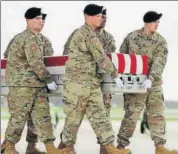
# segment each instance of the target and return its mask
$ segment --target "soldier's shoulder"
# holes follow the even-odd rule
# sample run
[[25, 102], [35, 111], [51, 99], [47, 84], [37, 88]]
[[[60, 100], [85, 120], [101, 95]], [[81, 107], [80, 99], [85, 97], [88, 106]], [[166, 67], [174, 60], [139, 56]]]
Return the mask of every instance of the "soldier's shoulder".
[[109, 37], [113, 37], [113, 35], [109, 32], [107, 30], [103, 29], [103, 32], [105, 36]]
[[140, 30], [135, 30], [131, 32], [126, 36], [131, 39], [139, 36], [140, 32]]
[[83, 35], [88, 34], [92, 33], [91, 32], [90, 30], [87, 26], [83, 25], [85, 26], [80, 26], [82, 27], [78, 28], [78, 32], [77, 30], [78, 33]]
[[42, 34], [41, 35], [42, 39], [46, 42], [50, 42], [50, 39], [46, 36]]
[[133, 31], [127, 34], [125, 34], [125, 39], [123, 40], [128, 40], [126, 41], [132, 40], [136, 37], [138, 36], [138, 32], [137, 31]]
[[85, 35], [87, 31], [86, 30], [83, 26], [81, 27], [80, 27], [74, 30], [70, 36], [68, 37], [71, 38], [79, 38]]
[[160, 33], [156, 32], [155, 35], [155, 39], [160, 43], [166, 43], [166, 40]]
[[49, 38], [44, 35], [45, 34], [40, 33], [40, 37], [42, 37], [43, 39], [47, 39]]
[[23, 31], [19, 33], [14, 36], [13, 39], [15, 42], [21, 42], [25, 41], [25, 40], [27, 36], [27, 35], [26, 31]]

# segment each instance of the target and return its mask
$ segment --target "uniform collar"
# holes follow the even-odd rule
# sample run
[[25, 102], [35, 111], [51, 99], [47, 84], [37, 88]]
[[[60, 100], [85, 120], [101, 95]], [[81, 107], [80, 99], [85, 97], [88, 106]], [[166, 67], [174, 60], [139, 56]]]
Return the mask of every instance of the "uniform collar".
[[40, 37], [40, 33], [38, 34], [37, 34], [30, 30], [31, 29], [27, 27], [25, 31], [30, 34], [36, 37]]
[[101, 28], [97, 30], [95, 30], [95, 31], [97, 35], [101, 35], [103, 33], [104, 29], [105, 28]]
[[144, 28], [143, 28], [139, 30], [138, 34], [143, 37], [147, 39], [152, 39], [153, 41], [156, 37], [156, 32], [151, 35], [149, 35], [149, 36], [144, 33]]

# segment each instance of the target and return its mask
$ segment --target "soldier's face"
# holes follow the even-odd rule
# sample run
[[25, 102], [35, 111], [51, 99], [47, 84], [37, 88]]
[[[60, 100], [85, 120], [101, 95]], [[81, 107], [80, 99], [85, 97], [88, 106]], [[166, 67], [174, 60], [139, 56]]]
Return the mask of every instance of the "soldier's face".
[[98, 27], [100, 27], [102, 22], [103, 22], [102, 15], [103, 14], [99, 14], [95, 16], [92, 16], [93, 26], [97, 28]]
[[45, 24], [45, 20], [42, 20], [42, 28], [43, 28]]
[[32, 19], [28, 19], [27, 22], [28, 26], [32, 28], [32, 29], [36, 29], [37, 30], [42, 29], [43, 25], [43, 23], [42, 16], [38, 16]]
[[159, 24], [159, 20], [149, 23], [148, 24], [148, 25], [150, 32], [156, 32], [158, 28]]
[[104, 28], [106, 23], [107, 19], [106, 15], [102, 15], [102, 21], [100, 27], [103, 28]]

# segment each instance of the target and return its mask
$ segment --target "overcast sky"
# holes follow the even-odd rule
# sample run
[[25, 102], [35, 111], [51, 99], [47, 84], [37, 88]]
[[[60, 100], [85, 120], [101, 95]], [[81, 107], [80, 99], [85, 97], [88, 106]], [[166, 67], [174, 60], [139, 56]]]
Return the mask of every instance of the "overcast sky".
[[139, 29], [143, 26], [142, 18], [145, 12], [152, 10], [163, 13], [163, 17], [161, 19], [160, 26], [158, 31], [164, 36], [168, 43], [169, 51], [168, 61], [163, 75], [164, 83], [163, 87], [164, 89], [165, 98], [168, 99], [178, 100], [178, 16], [178, 2], [176, 1], [134, 1], [69, 1], [14, 1], [1, 1], [1, 57], [8, 43], [13, 36], [18, 33], [22, 31], [26, 28], [26, 24], [24, 18], [24, 12], [30, 7], [36, 6], [37, 7], [42, 7], [43, 12], [48, 14], [45, 26], [43, 32], [52, 42], [55, 51], [55, 55], [62, 55], [63, 46], [70, 33], [76, 28], [80, 26], [84, 23], [83, 12], [85, 5], [92, 3], [103, 5], [107, 8], [108, 20], [106, 28], [114, 37], [116, 41], [117, 52], [125, 36], [130, 32], [134, 30]]

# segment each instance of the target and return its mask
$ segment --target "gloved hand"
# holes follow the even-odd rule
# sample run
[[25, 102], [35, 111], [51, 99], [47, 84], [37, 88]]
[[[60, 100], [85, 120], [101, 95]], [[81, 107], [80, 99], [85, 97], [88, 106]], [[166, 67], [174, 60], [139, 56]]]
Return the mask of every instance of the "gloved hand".
[[146, 79], [143, 83], [142, 86], [148, 89], [150, 89], [152, 86], [152, 81], [150, 79]]
[[123, 83], [123, 81], [119, 78], [121, 77], [118, 77], [114, 79], [116, 83], [116, 87], [119, 88], [120, 88], [124, 86]]
[[54, 81], [52, 82], [47, 84], [48, 89], [51, 90], [57, 90], [58, 87], [57, 86], [55, 82]]

